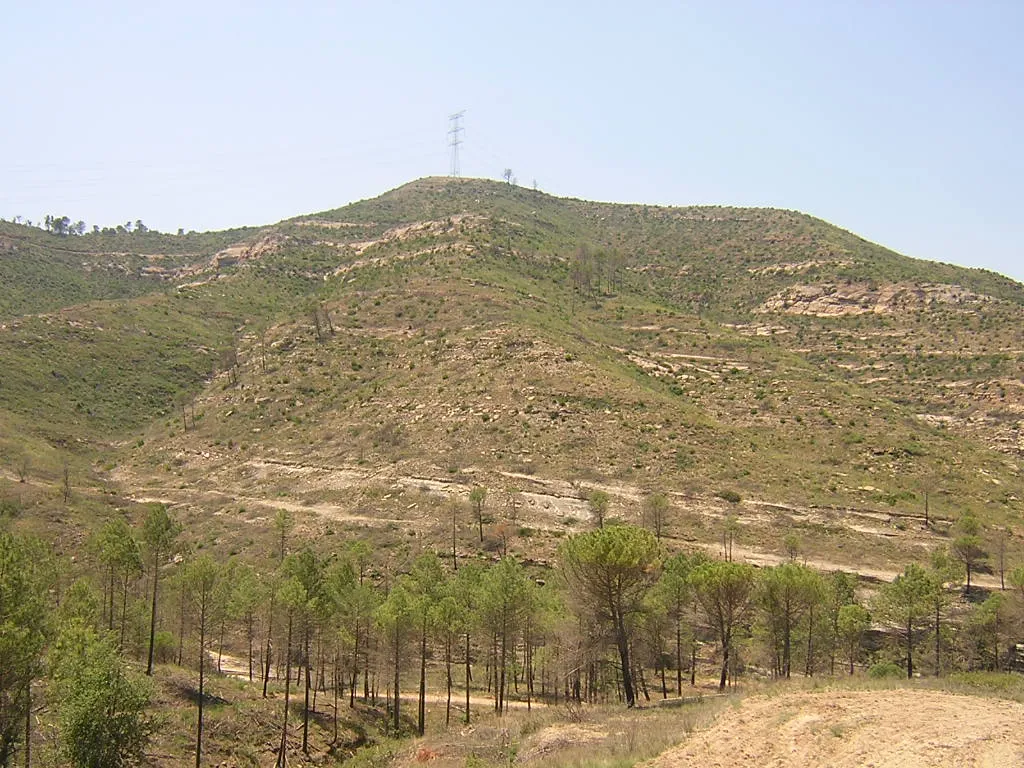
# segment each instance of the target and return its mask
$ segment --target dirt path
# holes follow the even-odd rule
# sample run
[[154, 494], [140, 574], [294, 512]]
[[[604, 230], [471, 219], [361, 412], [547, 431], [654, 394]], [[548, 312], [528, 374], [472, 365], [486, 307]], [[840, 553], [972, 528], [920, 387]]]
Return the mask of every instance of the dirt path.
[[[799, 558], [800, 562], [824, 573], [841, 570], [880, 582], [892, 582], [902, 571], [814, 558]], [[733, 545], [733, 559], [761, 567], [771, 567], [788, 561], [787, 556], [738, 545]], [[972, 586], [983, 587], [995, 590], [1000, 589], [1000, 581], [998, 575], [977, 574], [972, 577]], [[691, 542], [691, 546], [700, 547], [714, 557], [721, 557], [721, 542]]]
[[[170, 504], [242, 505], [271, 513], [277, 509], [313, 514], [329, 520], [373, 526], [402, 526], [425, 532], [437, 522], [435, 514], [413, 505], [391, 509], [391, 514], [357, 511], [359, 495], [368, 488], [386, 487], [400, 493], [421, 492], [439, 499], [466, 501], [474, 482], [434, 477], [410, 467], [383, 467], [372, 472], [363, 468], [255, 457], [234, 468], [246, 477], [245, 489], [228, 477], [218, 477], [216, 489], [189, 489], [151, 486], [123, 470], [114, 476], [134, 492], [136, 501], [158, 501]], [[566, 532], [590, 526], [591, 513], [582, 489], [567, 482], [517, 473], [501, 473], [516, 485], [523, 504], [521, 522], [537, 530]], [[771, 524], [776, 512], [816, 523], [840, 524], [865, 536], [898, 537], [926, 547], [944, 539], [931, 533], [893, 529], [888, 527], [897, 514], [867, 509], [827, 509], [802, 507], [749, 499], [742, 506], [742, 521]], [[314, 495], [326, 491], [349, 491], [352, 501], [344, 506], [328, 502], [299, 502], [276, 496], [267, 499], [258, 495], [261, 484], [279, 480], [283, 476], [291, 478], [293, 493]], [[808, 557], [803, 562], [821, 571], [846, 570], [877, 581], [892, 581], [901, 571], [859, 563]], [[729, 509], [706, 499], [673, 494], [676, 508], [712, 522], [724, 519]], [[787, 559], [782, 555], [736, 544], [733, 550], [735, 559], [763, 567], [776, 565]], [[640, 489], [626, 485], [588, 483], [586, 487], [606, 491], [620, 505], [624, 499], [632, 509], [638, 507], [643, 495]], [[990, 589], [999, 588], [998, 575], [976, 574], [974, 583]], [[689, 541], [688, 545], [700, 547], [717, 556], [721, 545], [714, 541]], [[495, 491], [490, 509], [498, 511], [504, 503], [501, 491]]]
[[644, 766], [650, 768], [751, 766], [779, 768], [852, 768], [863, 765], [878, 768], [938, 768], [968, 766], [1004, 767], [1024, 765], [1024, 704], [1009, 701], [916, 690], [797, 693], [750, 699], [722, 714], [710, 729], [693, 735], [684, 745], [671, 749]]

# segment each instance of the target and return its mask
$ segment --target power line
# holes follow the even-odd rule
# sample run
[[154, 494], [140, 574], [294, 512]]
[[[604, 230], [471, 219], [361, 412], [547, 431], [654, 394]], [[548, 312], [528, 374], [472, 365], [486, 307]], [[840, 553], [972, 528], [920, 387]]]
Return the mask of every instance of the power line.
[[459, 147], [462, 142], [460, 135], [465, 129], [459, 124], [466, 110], [462, 110], [449, 116], [450, 126], [448, 131], [449, 141], [449, 145], [451, 152], [451, 160], [450, 175], [456, 178], [460, 176], [459, 153]]

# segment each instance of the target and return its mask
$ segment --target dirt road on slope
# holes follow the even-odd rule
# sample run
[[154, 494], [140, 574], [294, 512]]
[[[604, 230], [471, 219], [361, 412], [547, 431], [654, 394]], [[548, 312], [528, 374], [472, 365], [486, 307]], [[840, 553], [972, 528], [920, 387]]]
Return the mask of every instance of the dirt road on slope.
[[722, 714], [710, 729], [695, 734], [684, 744], [645, 764], [645, 768], [721, 768], [737, 766], [784, 768], [852, 768], [871, 765], [875, 768], [938, 768], [970, 766], [1000, 768], [1024, 765], [1024, 703], [920, 690], [890, 690], [799, 693], [751, 698]]

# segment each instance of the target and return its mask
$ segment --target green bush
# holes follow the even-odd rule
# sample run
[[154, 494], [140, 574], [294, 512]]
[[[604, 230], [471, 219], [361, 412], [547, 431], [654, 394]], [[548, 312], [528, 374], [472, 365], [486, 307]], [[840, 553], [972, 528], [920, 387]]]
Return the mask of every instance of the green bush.
[[868, 673], [869, 677], [875, 679], [899, 678], [905, 676], [905, 671], [895, 663], [891, 662], [881, 662], [873, 665], [869, 668]]
[[175, 659], [177, 647], [173, 633], [169, 631], [160, 631], [155, 634], [154, 641], [154, 658], [159, 663], [168, 663]]

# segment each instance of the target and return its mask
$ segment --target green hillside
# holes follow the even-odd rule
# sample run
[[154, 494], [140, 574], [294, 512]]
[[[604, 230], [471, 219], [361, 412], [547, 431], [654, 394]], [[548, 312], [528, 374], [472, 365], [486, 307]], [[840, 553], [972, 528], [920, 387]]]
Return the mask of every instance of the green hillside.
[[[9, 282], [49, 298], [32, 299], [34, 314], [13, 315], [0, 336], [7, 368], [0, 404], [7, 418], [52, 442], [66, 435], [99, 443], [146, 434], [147, 451], [129, 462], [153, 462], [171, 446], [231, 441], [270, 457], [302, 455], [337, 464], [408, 461], [442, 474], [524, 472], [571, 482], [602, 481], [706, 491], [732, 489], [744, 496], [783, 502], [916, 508], [922, 488], [943, 477], [951, 504], [1006, 514], [1019, 489], [1022, 355], [1018, 331], [1024, 311], [1024, 287], [997, 274], [908, 259], [801, 213], [763, 209], [677, 208], [589, 203], [482, 180], [423, 179], [376, 198], [258, 230], [185, 237], [138, 235], [169, 255], [160, 281], [140, 273], [141, 256], [112, 258], [91, 235], [71, 240], [90, 246], [91, 267], [78, 264], [47, 236], [29, 238], [5, 259], [6, 269], [25, 269]], [[64, 293], [48, 295], [37, 278], [51, 258], [78, 277]], [[192, 400], [202, 422], [185, 436], [174, 412]], [[214, 254], [232, 245], [231, 258], [213, 264]]]
[[[0, 636], [21, 638], [0, 648], [20, 681], [0, 704], [0, 755], [24, 757], [25, 717], [35, 765], [63, 765], [83, 744], [102, 749], [108, 737], [77, 738], [76, 714], [97, 734], [133, 691], [138, 703], [123, 741], [148, 750], [139, 765], [178, 766], [197, 748], [200, 701], [206, 709], [205, 760], [216, 765], [365, 764], [509, 765], [521, 752], [542, 766], [630, 765], [655, 756], [730, 707], [726, 684], [773, 695], [859, 667], [849, 686], [879, 695], [877, 675], [910, 676], [906, 685], [1021, 699], [1014, 640], [1023, 571], [1024, 286], [998, 275], [906, 258], [811, 217], [788, 211], [715, 207], [669, 208], [582, 202], [490, 181], [431, 178], [411, 183], [371, 200], [261, 228], [179, 236], [142, 232], [63, 237], [0, 222], [0, 540]], [[611, 552], [613, 571], [634, 584], [628, 616], [615, 625], [586, 570]], [[719, 579], [741, 596], [733, 641], [721, 637], [715, 618]], [[908, 620], [900, 612], [907, 583], [916, 591]], [[449, 705], [453, 678], [465, 713]]]

